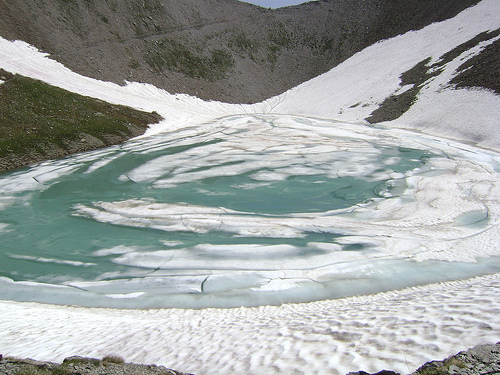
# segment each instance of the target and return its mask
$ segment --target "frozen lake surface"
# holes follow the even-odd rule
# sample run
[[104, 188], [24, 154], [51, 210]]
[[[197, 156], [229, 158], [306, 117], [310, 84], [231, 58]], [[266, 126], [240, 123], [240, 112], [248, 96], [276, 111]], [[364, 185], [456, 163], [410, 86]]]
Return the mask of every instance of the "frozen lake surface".
[[198, 126], [140, 139], [115, 147], [47, 163], [1, 176], [1, 299], [99, 307], [152, 308], [174, 307], [187, 308], [253, 306], [311, 301], [380, 292], [433, 282], [466, 278], [500, 271], [497, 256], [499, 245], [490, 240], [498, 237], [499, 155], [409, 132], [287, 115], [234, 115]]

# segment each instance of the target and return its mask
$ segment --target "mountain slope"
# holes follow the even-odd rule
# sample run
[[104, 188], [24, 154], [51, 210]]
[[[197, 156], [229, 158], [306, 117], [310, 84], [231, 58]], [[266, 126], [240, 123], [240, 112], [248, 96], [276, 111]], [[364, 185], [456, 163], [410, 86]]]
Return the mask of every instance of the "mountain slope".
[[95, 78], [122, 84], [124, 80], [151, 83], [172, 93], [186, 93], [203, 98], [238, 103], [259, 101], [280, 93], [329, 70], [357, 52], [378, 41], [452, 17], [479, 0], [441, 1], [432, 0], [401, 2], [382, 0], [318, 1], [275, 10], [269, 10], [234, 0], [138, 0], [123, 2], [115, 0], [49, 0], [42, 2], [34, 0], [0, 1], [0, 35], [10, 40], [23, 40], [50, 54], [55, 59], [78, 73]]
[[83, 96], [52, 86], [40, 81], [18, 75], [13, 75], [0, 69], [0, 145], [0, 172], [16, 168], [44, 160], [63, 157], [67, 155], [121, 143], [133, 137], [143, 134], [149, 124], [160, 122], [161, 118], [158, 114], [145, 113], [128, 107], [114, 105], [92, 98]]
[[332, 70], [267, 101], [273, 108], [273, 112], [337, 119], [341, 121], [356, 122], [384, 123], [390, 126], [410, 128], [436, 135], [458, 139], [500, 150], [500, 137], [497, 132], [500, 115], [500, 97], [498, 93], [498, 45], [500, 38], [500, 2], [493, 0], [484, 0], [479, 4], [464, 11], [452, 19], [430, 25], [421, 30], [408, 33], [373, 45], [356, 54]]

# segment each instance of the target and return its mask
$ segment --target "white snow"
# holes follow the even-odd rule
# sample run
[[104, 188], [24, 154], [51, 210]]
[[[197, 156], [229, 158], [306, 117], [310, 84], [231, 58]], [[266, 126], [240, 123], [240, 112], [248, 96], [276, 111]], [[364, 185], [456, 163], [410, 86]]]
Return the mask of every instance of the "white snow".
[[[349, 122], [362, 122], [391, 94], [402, 93], [400, 75], [425, 59], [431, 58], [431, 65], [447, 52], [485, 31], [493, 31], [500, 28], [500, 2], [495, 0], [483, 0], [479, 4], [464, 11], [452, 19], [431, 25], [419, 31], [412, 31], [400, 36], [379, 42], [363, 50], [330, 71], [265, 102], [272, 107], [271, 112], [328, 118]], [[484, 147], [500, 149], [500, 133], [497, 129], [500, 116], [500, 96], [484, 90], [455, 90], [447, 85], [448, 80], [456, 74], [455, 69], [468, 58], [479, 52], [480, 48], [473, 48], [449, 62], [443, 72], [428, 83], [419, 95], [418, 100], [403, 117], [385, 124], [389, 126], [418, 130], [431, 134], [475, 142]], [[498, 39], [498, 37], [481, 44], [482, 48]]]
[[[300, 304], [251, 308], [187, 310], [170, 309], [154, 310], [130, 310], [92, 309], [0, 301], [0, 345], [4, 354], [61, 361], [67, 356], [75, 354], [100, 358], [109, 354], [120, 354], [128, 361], [157, 364], [196, 374], [337, 374], [344, 375], [350, 371], [364, 370], [374, 372], [389, 368], [403, 373], [409, 373], [430, 359], [440, 359], [477, 344], [497, 342], [499, 335], [500, 300], [497, 295], [500, 279], [499, 274], [470, 280], [444, 283], [367, 296]], [[131, 298], [135, 295], [123, 295], [114, 297]]]
[[[500, 220], [500, 181], [496, 169], [500, 163], [500, 157], [494, 152], [483, 151], [451, 141], [443, 141], [397, 129], [375, 129], [362, 125], [329, 122], [322, 120], [270, 115], [239, 115], [237, 123], [231, 116], [206, 124], [212, 131], [200, 131], [197, 138], [194, 131], [174, 133], [174, 140], [188, 138], [191, 143], [217, 137], [217, 132], [224, 133], [219, 142], [154, 159], [126, 173], [121, 178], [143, 183], [147, 182], [156, 188], [174, 187], [182, 183], [226, 176], [236, 176], [248, 173], [257, 181], [285, 180], [290, 177], [317, 175], [334, 178], [339, 174], [375, 181], [382, 177], [394, 179], [393, 183], [405, 186], [397, 197], [386, 191], [386, 198], [342, 210], [309, 213], [295, 212], [289, 215], [263, 216], [253, 212], [243, 212], [221, 207], [209, 207], [183, 203], [164, 203], [146, 199], [134, 199], [75, 206], [75, 213], [101, 222], [124, 226], [152, 228], [168, 232], [179, 231], [200, 233], [223, 232], [250, 237], [302, 238], [310, 231], [335, 234], [342, 232], [348, 237], [355, 236], [360, 242], [370, 244], [376, 252], [370, 256], [362, 252], [357, 254], [360, 258], [403, 258], [421, 261], [432, 259], [460, 261], [474, 261], [475, 257], [500, 256], [498, 224]], [[443, 157], [434, 157], [426, 163], [427, 170], [411, 170], [405, 174], [386, 170], [380, 161], [382, 152], [374, 145], [423, 149]], [[338, 254], [336, 262], [325, 255], [324, 265], [344, 261]], [[483, 226], [463, 225], [475, 220], [479, 222], [480, 217], [484, 219]], [[164, 146], [179, 145], [165, 135]], [[190, 259], [186, 264], [201, 264], [207, 260]], [[263, 165], [271, 171], [256, 172]], [[143, 142], [142, 151], [148, 152], [148, 144]], [[163, 263], [153, 258], [151, 264]], [[489, 246], [478, 246], [489, 240]], [[302, 269], [297, 264], [291, 269]], [[252, 263], [248, 258], [242, 262]], [[356, 252], [349, 252], [351, 258]]]
[[[114, 353], [136, 362], [162, 364], [180, 370], [199, 374], [286, 373], [344, 374], [355, 370], [378, 371], [385, 368], [407, 373], [430, 359], [439, 359], [476, 344], [497, 342], [500, 335], [500, 275], [496, 274], [468, 280], [435, 284], [366, 296], [299, 304], [232, 309], [176, 310], [131, 310], [95, 309], [0, 301], [0, 349], [4, 355], [27, 356], [37, 359], [59, 361], [70, 355], [102, 356]], [[360, 52], [330, 71], [287, 92], [256, 105], [233, 105], [217, 102], [207, 102], [185, 95], [173, 95], [149, 85], [130, 82], [123, 86], [79, 76], [22, 41], [10, 42], [0, 37], [0, 67], [8, 71], [36, 78], [81, 94], [160, 113], [166, 120], [150, 128], [145, 137], [167, 131], [187, 131], [212, 124], [215, 119], [236, 114], [269, 113], [335, 119], [344, 122], [362, 123], [385, 98], [409, 87], [400, 87], [400, 75], [428, 57], [435, 61], [446, 52], [484, 31], [498, 29], [500, 25], [500, 1], [484, 0], [452, 19], [378, 43]], [[469, 161], [455, 165], [457, 173], [446, 173], [441, 184], [429, 186], [434, 180], [416, 176], [412, 179], [415, 193], [426, 192], [412, 205], [402, 206], [390, 199], [379, 204], [393, 206], [380, 208], [383, 224], [367, 221], [360, 232], [364, 236], [383, 233], [388, 234], [387, 246], [395, 252], [408, 235], [420, 238], [422, 247], [436, 236], [445, 244], [451, 239], [471, 252], [454, 252], [451, 245], [440, 253], [444, 260], [457, 260], [466, 255], [472, 258], [498, 250], [499, 184], [497, 174]], [[478, 49], [459, 56], [447, 65], [442, 74], [428, 83], [411, 109], [400, 118], [385, 124], [398, 134], [409, 134], [398, 128], [422, 131], [427, 134], [472, 142], [500, 151], [500, 97], [484, 90], [455, 90], [445, 84], [460, 63]], [[13, 193], [20, 185], [33, 190], [71, 169], [72, 165], [61, 165], [60, 169], [42, 166], [35, 174], [16, 175], [1, 186], [2, 192]], [[488, 230], [471, 237], [455, 231], [450, 238], [435, 230], [436, 226], [472, 223], [484, 217], [484, 206], [477, 202], [485, 202], [493, 219]], [[137, 256], [133, 248], [107, 249], [109, 254], [118, 254], [120, 261], [127, 262]], [[140, 293], [112, 293], [113, 299], [139, 298]], [[446, 218], [441, 215], [443, 205], [454, 205], [459, 209]], [[139, 169], [129, 176], [141, 180], [148, 175]], [[431, 253], [401, 254], [423, 260]], [[281, 176], [255, 176], [256, 181], [268, 181]], [[10, 280], [1, 278], [3, 287], [16, 286]], [[144, 254], [143, 262], [162, 254]], [[293, 249], [280, 247], [277, 251], [285, 254]], [[464, 152], [473, 154], [475, 149], [464, 146]], [[161, 164], [152, 167], [161, 176]], [[353, 125], [342, 130], [348, 133], [357, 127]], [[81, 208], [89, 214], [98, 208]], [[463, 192], [469, 192], [477, 201], [469, 199]], [[468, 185], [460, 176], [470, 176]], [[374, 215], [360, 210], [357, 215]], [[97, 161], [93, 168], [99, 168], [103, 162]], [[7, 196], [0, 204], [10, 204]], [[288, 288], [284, 283], [273, 288]], [[447, 143], [436, 137], [435, 143]], [[0, 223], [0, 231], [9, 227]]]

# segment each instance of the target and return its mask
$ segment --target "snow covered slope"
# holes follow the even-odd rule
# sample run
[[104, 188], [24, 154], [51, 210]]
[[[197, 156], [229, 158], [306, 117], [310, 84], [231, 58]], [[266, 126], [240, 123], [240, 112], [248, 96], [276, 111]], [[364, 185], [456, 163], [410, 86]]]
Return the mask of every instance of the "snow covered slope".
[[[39, 79], [65, 89], [118, 104], [123, 104], [149, 111], [156, 111], [165, 117], [166, 121], [153, 126], [146, 134], [150, 135], [211, 120], [228, 115], [240, 113], [267, 113], [300, 115], [332, 119], [348, 122], [367, 122], [374, 111], [390, 99], [400, 100], [402, 94], [412, 92], [416, 95], [416, 100], [402, 116], [385, 122], [387, 126], [401, 127], [478, 144], [484, 147], [500, 149], [500, 132], [496, 131], [500, 117], [500, 96], [490, 91], [477, 89], [456, 89], [448, 82], [458, 74], [457, 68], [465, 61], [480, 53], [485, 47], [499, 39], [493, 32], [500, 30], [500, 2], [496, 0], [483, 0], [479, 4], [464, 11], [454, 18], [377, 43], [356, 54], [330, 71], [275, 97], [254, 105], [237, 105], [218, 102], [208, 102], [186, 95], [172, 95], [151, 85], [131, 82], [124, 86], [92, 79], [76, 74], [22, 41], [10, 42], [0, 37], [0, 67], [8, 71]], [[419, 74], [412, 82], [402, 81], [401, 76], [410, 72], [414, 75]], [[488, 33], [482, 42], [465, 44], [484, 32]]]
[[387, 121], [386, 125], [419, 130], [432, 134], [477, 143], [482, 146], [500, 149], [500, 134], [498, 127], [500, 120], [500, 96], [489, 91], [476, 89], [456, 89], [448, 82], [458, 74], [457, 68], [465, 61], [473, 57], [489, 44], [500, 38], [492, 33], [487, 40], [467, 46], [461, 46], [483, 32], [492, 32], [500, 28], [500, 2], [496, 0], [484, 0], [476, 6], [469, 8], [452, 19], [431, 25], [419, 31], [412, 31], [400, 36], [377, 43], [362, 51], [330, 71], [267, 101], [273, 112], [335, 119], [350, 122], [365, 122], [370, 116], [385, 100], [415, 88], [416, 84], [402, 82], [401, 75], [412, 70], [421, 62], [425, 62], [425, 71], [415, 103], [399, 118]]

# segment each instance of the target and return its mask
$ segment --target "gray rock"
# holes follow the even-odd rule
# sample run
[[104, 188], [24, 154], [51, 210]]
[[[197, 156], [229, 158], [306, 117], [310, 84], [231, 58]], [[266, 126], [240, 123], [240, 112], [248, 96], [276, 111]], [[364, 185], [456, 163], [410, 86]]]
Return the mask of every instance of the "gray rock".
[[489, 375], [500, 374], [500, 341], [496, 344], [492, 345], [480, 345], [465, 351], [460, 352], [441, 361], [432, 361], [425, 364], [410, 375], [432, 375], [437, 374], [472, 375]]
[[352, 372], [348, 373], [347, 375], [400, 375], [402, 374], [391, 371], [387, 370], [383, 370], [376, 373], [371, 374], [364, 371]]
[[121, 363], [121, 360], [117, 360], [118, 357], [105, 358], [102, 360], [77, 356], [73, 356], [65, 359], [62, 364], [47, 362], [36, 361], [31, 359], [19, 359], [6, 357], [0, 360], [0, 374], [5, 375], [16, 375], [20, 373], [34, 375], [49, 375], [53, 374], [64, 375], [162, 375], [188, 375], [188, 374], [167, 368], [163, 366], [148, 365], [144, 365], [132, 363]]

